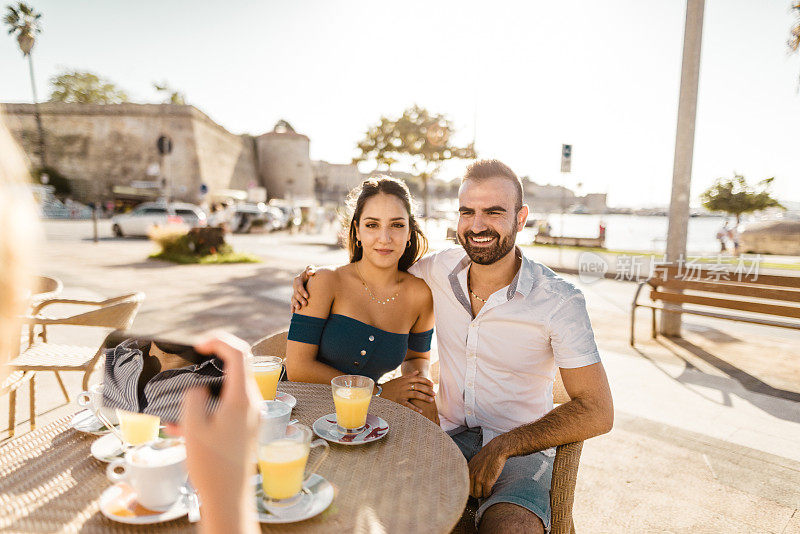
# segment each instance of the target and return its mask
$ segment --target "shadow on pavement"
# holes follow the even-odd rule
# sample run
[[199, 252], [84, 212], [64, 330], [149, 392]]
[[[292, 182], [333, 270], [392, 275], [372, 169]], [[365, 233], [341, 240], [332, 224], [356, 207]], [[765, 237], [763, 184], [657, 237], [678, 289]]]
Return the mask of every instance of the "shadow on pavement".
[[777, 418], [800, 424], [800, 409], [787, 407], [782, 401], [800, 404], [800, 393], [775, 388], [743, 370], [727, 362], [685, 339], [674, 337], [665, 337], [666, 340], [698, 357], [728, 376], [722, 376], [706, 373], [701, 370], [677, 351], [660, 337], [655, 340], [684, 363], [684, 368], [679, 376], [674, 376], [665, 370], [650, 356], [638, 348], [633, 349], [669, 377], [699, 395], [713, 402], [721, 402], [688, 387], [692, 385], [718, 390], [722, 396], [721, 404], [731, 406], [730, 395], [735, 395]]
[[[137, 319], [137, 329], [145, 334], [158, 335], [171, 335], [173, 331], [196, 334], [218, 328], [224, 329], [250, 343], [254, 342], [264, 336], [288, 325], [291, 317], [289, 300], [291, 293], [291, 283], [298, 270], [296, 266], [290, 269], [263, 266], [249, 271], [244, 275], [211, 282], [198, 281], [197, 290], [173, 302], [159, 302], [156, 308], [141, 311]], [[176, 314], [167, 321], [164, 316], [172, 308]], [[152, 267], [161, 262], [143, 262], [142, 267]]]

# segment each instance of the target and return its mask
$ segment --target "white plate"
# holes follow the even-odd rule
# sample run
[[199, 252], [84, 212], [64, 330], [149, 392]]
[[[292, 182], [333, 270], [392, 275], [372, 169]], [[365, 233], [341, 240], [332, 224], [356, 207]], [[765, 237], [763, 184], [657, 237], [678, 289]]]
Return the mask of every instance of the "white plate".
[[317, 474], [312, 474], [303, 486], [304, 495], [300, 503], [282, 511], [278, 514], [267, 510], [263, 502], [265, 498], [261, 484], [261, 474], [253, 476], [252, 482], [255, 495], [255, 500], [258, 522], [280, 524], [298, 522], [316, 516], [328, 508], [334, 497], [334, 488], [326, 479]]
[[[123, 456], [126, 449], [124, 448], [121, 440], [117, 436], [112, 433], [108, 433], [93, 442], [90, 449], [92, 456], [100, 461], [108, 463]], [[165, 438], [169, 437], [164, 432], [164, 427], [162, 426], [159, 431], [159, 438]]]
[[111, 432], [94, 414], [91, 410], [85, 409], [75, 414], [71, 420], [70, 427], [78, 431], [94, 435], [101, 436]]
[[388, 433], [389, 426], [387, 422], [378, 416], [368, 413], [364, 429], [357, 433], [345, 434], [339, 430], [335, 412], [321, 417], [313, 423], [313, 430], [319, 437], [335, 443], [346, 445], [358, 445], [379, 440]]
[[187, 514], [188, 508], [185, 498], [179, 497], [175, 503], [163, 510], [151, 510], [144, 507], [136, 501], [136, 493], [134, 489], [123, 481], [109, 487], [100, 496], [100, 511], [106, 517], [117, 522], [141, 525], [159, 523], [174, 520]]
[[296, 398], [292, 395], [284, 392], [278, 391], [276, 394], [276, 400], [286, 403], [292, 410], [296, 406], [297, 402]]

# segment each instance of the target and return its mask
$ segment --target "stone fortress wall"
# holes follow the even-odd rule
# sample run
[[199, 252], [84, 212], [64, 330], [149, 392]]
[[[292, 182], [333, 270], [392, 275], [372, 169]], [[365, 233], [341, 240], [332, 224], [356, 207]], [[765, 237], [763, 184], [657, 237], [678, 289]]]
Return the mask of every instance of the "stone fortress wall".
[[270, 197], [286, 199], [301, 203], [314, 203], [314, 172], [309, 153], [310, 141], [307, 136], [297, 133], [286, 122], [279, 122], [274, 131], [266, 133], [257, 137], [256, 142], [260, 173]]
[[[260, 185], [253, 138], [230, 133], [194, 107], [186, 105], [132, 104], [95, 105], [81, 104], [43, 103], [39, 105], [45, 137], [48, 164], [72, 181], [74, 199], [85, 201], [111, 197], [113, 186], [129, 186], [136, 181], [151, 181], [155, 178], [147, 175], [148, 166], [162, 161], [156, 146], [158, 136], [165, 135], [173, 140], [173, 152], [163, 158], [163, 173], [167, 180], [174, 198], [194, 202], [201, 199], [200, 185], [205, 184], [211, 192], [222, 189], [243, 188], [252, 183]], [[8, 128], [27, 154], [33, 165], [38, 165], [37, 150], [38, 136], [32, 104], [0, 104]]]

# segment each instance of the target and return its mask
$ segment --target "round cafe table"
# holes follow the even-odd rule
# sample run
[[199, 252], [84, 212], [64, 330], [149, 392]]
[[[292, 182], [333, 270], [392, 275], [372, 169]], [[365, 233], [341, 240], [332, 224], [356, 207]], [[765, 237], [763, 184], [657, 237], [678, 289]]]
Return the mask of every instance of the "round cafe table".
[[[389, 433], [377, 442], [351, 446], [331, 444], [330, 453], [316, 472], [333, 484], [336, 496], [328, 509], [318, 516], [298, 523], [279, 525], [262, 524], [262, 532], [308, 533], [351, 532], [448, 533], [461, 517], [468, 495], [468, 474], [466, 462], [456, 445], [439, 427], [415, 412], [385, 399], [374, 398], [369, 410], [389, 423]], [[0, 532], [192, 532], [197, 528], [184, 518], [156, 525], [134, 526], [109, 521], [99, 511], [99, 495], [110, 485], [105, 475], [105, 465], [90, 455], [89, 448], [95, 437], [70, 429], [68, 417], [3, 444], [0, 448]], [[329, 385], [281, 382], [279, 389], [295, 396], [298, 402], [291, 415], [310, 427], [317, 418], [335, 411]]]
[[[297, 524], [272, 526], [261, 529], [268, 532], [350, 532], [449, 533], [462, 515], [468, 496], [468, 473], [466, 461], [455, 443], [436, 425], [417, 413], [396, 403], [380, 398], [374, 398], [368, 410], [388, 421], [389, 433], [379, 441], [362, 445], [348, 445], [330, 444], [330, 454], [316, 471], [336, 487], [336, 495], [330, 507], [318, 517]], [[310, 427], [317, 418], [335, 412], [330, 386], [326, 385], [281, 382], [278, 389], [296, 396], [298, 401], [291, 415]]]

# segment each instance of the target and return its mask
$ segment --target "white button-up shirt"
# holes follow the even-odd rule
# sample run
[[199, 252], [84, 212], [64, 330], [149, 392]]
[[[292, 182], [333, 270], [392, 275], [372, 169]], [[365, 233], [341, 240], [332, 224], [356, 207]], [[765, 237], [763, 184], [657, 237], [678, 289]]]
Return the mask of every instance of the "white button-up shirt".
[[512, 283], [491, 295], [478, 314], [473, 319], [467, 285], [467, 275], [470, 261], [463, 248], [457, 247], [424, 257], [408, 271], [426, 281], [433, 293], [440, 369], [440, 385], [436, 400], [442, 427], [447, 431], [463, 426], [484, 428], [484, 444], [497, 435], [537, 420], [553, 408], [553, 384], [556, 368], [576, 368], [601, 362], [581, 291], [546, 267], [523, 256], [521, 266]]

